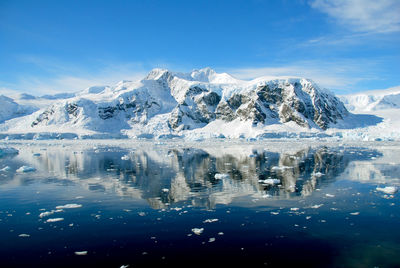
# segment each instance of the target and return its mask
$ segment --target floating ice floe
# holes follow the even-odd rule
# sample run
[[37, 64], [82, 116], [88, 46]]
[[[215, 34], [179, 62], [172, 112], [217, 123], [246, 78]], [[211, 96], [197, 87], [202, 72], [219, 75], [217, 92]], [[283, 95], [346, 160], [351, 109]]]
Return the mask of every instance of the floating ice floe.
[[335, 197], [335, 195], [329, 194], [324, 195], [327, 197], [331, 197], [331, 198]]
[[22, 237], [30, 237], [30, 235], [28, 234], [20, 234], [17, 236]]
[[350, 213], [350, 215], [359, 215], [361, 213], [359, 212], [354, 212]]
[[273, 215], [278, 215], [280, 213], [278, 212], [269, 212]]
[[4, 148], [0, 148], [0, 158], [6, 155], [17, 154], [19, 153], [19, 151], [13, 148], [8, 148], [2, 147]]
[[125, 155], [121, 157], [121, 160], [129, 160], [130, 159], [129, 155]]
[[50, 210], [52, 211], [48, 211], [40, 213], [39, 216], [41, 218], [49, 216], [55, 213], [57, 211], [53, 210]]
[[211, 239], [210, 237], [208, 242], [210, 243], [215, 241], [216, 240], [213, 236]]
[[21, 166], [20, 168], [16, 170], [19, 174], [20, 173], [33, 172], [37, 170], [33, 167], [27, 166]]
[[316, 173], [311, 174], [316, 177], [320, 177], [326, 175], [320, 172], [316, 172]]
[[78, 251], [74, 252], [76, 254], [74, 255], [82, 256], [87, 255], [88, 251]]
[[50, 222], [48, 223], [55, 222], [62, 221], [65, 219], [63, 218], [50, 218], [45, 222]]
[[8, 166], [5, 167], [1, 169], [0, 170], [0, 171], [7, 172], [11, 170], [12, 169]]
[[260, 183], [271, 185], [279, 184], [280, 182], [280, 180], [278, 179], [267, 179], [263, 180], [259, 180]]
[[217, 219], [207, 219], [202, 222], [204, 223], [211, 223], [216, 222], [219, 220]]
[[398, 191], [397, 187], [391, 186], [387, 186], [383, 188], [379, 187], [377, 187], [376, 190], [379, 191], [383, 192], [387, 194], [394, 194]]
[[80, 204], [65, 204], [67, 205], [62, 205], [56, 206], [56, 209], [68, 209], [79, 208], [83, 206]]
[[270, 169], [272, 170], [280, 170], [291, 169], [294, 167], [290, 166], [275, 166]]
[[290, 208], [291, 211], [298, 211], [300, 209], [296, 207], [293, 208]]
[[214, 178], [217, 179], [228, 179], [230, 178], [228, 174], [222, 173], [224, 174], [220, 173], [216, 173], [218, 174], [215, 174]]
[[309, 208], [317, 209], [323, 206], [323, 204], [317, 204], [319, 205], [314, 205]]
[[199, 235], [204, 231], [204, 228], [195, 228], [191, 229], [194, 234]]

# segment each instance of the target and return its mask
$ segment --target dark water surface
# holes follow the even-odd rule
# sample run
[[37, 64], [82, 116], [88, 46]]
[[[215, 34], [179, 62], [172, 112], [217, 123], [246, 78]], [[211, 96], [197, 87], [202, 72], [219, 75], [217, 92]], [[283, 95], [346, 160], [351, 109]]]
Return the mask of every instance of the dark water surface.
[[16, 148], [18, 153], [3, 150], [0, 154], [0, 267], [122, 267], [146, 267], [150, 265], [188, 267], [212, 267], [216, 265], [254, 267], [400, 267], [400, 224], [399, 193], [389, 191], [400, 184], [400, 147], [396, 145], [375, 146], [370, 144], [366, 146], [282, 144], [257, 144], [233, 145], [219, 144], [191, 146], [172, 144], [134, 145], [130, 147], [100, 144], [52, 144], [43, 142], [35, 144], [21, 143], [1, 144], [1, 148]]

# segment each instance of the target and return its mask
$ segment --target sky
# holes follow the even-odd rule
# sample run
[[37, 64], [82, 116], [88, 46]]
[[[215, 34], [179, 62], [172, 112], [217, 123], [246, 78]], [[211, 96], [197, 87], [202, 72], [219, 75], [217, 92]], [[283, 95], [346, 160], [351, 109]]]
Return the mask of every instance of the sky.
[[0, 94], [24, 92], [38, 96], [63, 92], [75, 92], [94, 85], [112, 85], [121, 80], [140, 80], [153, 68], [166, 68], [174, 71], [187, 72], [209, 66], [218, 72], [227, 72], [240, 79], [250, 79], [261, 76], [299, 76], [309, 78], [339, 95], [368, 90], [389, 88], [400, 85], [400, 0], [240, 0], [170, 0], [166, 1], [140, 0], [123, 1], [31, 0], [0, 0]]

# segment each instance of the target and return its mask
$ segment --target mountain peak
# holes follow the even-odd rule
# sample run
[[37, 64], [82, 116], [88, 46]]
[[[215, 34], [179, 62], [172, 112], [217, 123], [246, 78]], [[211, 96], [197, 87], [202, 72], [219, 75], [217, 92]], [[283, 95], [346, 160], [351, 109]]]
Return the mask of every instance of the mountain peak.
[[214, 70], [209, 67], [208, 67], [197, 70], [198, 69], [196, 69], [192, 71], [190, 75], [194, 80], [202, 82], [210, 82], [215, 75], [217, 74]]
[[170, 72], [166, 69], [158, 68], [153, 68], [146, 77], [145, 80], [157, 80], [161, 78], [161, 77]]

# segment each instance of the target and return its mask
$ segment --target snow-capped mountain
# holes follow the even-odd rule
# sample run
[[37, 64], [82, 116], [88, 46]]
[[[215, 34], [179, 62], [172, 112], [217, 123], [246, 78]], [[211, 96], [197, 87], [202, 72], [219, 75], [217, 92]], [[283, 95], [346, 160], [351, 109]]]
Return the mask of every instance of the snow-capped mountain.
[[[284, 128], [310, 130], [324, 130], [338, 123], [349, 114], [342, 102], [330, 92], [321, 89], [311, 80], [299, 78], [281, 79], [259, 78], [249, 81], [239, 80], [225, 73], [217, 73], [208, 67], [188, 73], [177, 73], [162, 69], [153, 69], [145, 78], [138, 82], [122, 81], [114, 86], [95, 86], [75, 94], [70, 98], [57, 100], [48, 107], [32, 114], [6, 123], [1, 129], [10, 132], [31, 132], [122, 133], [129, 136], [172, 134], [180, 135], [194, 130], [198, 131], [209, 128], [213, 131], [211, 126], [228, 129], [233, 127], [257, 129], [261, 132], [267, 129], [276, 129], [278, 125]], [[235, 132], [236, 137], [241, 133]], [[228, 133], [233, 133], [231, 128]]]
[[367, 91], [359, 93], [340, 96], [340, 98], [346, 106], [348, 110], [356, 112], [367, 112], [374, 111], [397, 108], [400, 108], [400, 87], [394, 87], [387, 89], [383, 90], [379, 90]]
[[7, 120], [17, 117], [19, 117], [32, 113], [37, 110], [33, 107], [19, 104], [17, 103], [12, 99], [8, 97], [1, 95], [0, 96], [0, 123], [2, 123]]

